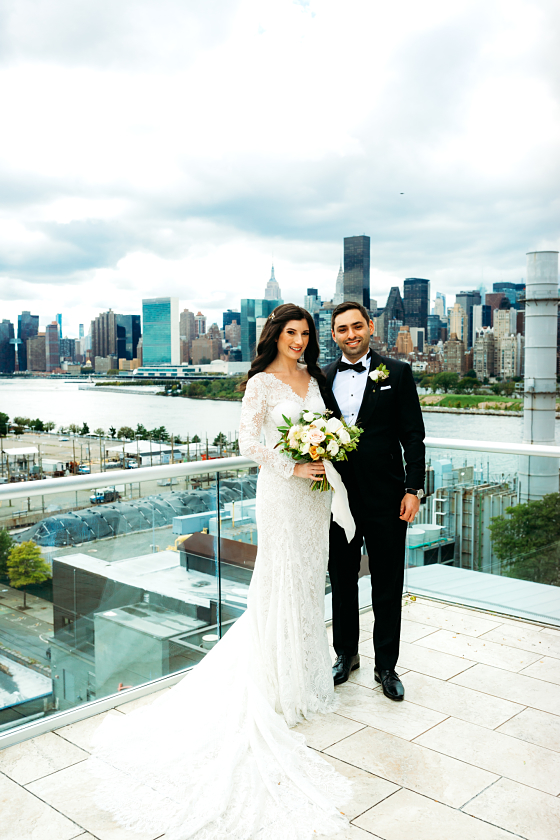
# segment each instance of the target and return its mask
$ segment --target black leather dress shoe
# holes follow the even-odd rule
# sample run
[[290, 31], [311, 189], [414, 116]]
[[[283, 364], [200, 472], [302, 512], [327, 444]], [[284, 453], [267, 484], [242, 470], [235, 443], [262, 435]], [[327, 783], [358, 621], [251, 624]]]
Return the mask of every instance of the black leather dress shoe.
[[334, 684], [337, 685], [347, 682], [350, 672], [360, 667], [360, 658], [358, 654], [351, 656], [344, 654], [338, 656], [332, 669]]
[[375, 667], [374, 670], [374, 676], [376, 681], [381, 683], [384, 695], [390, 699], [397, 701], [400, 701], [404, 699], [404, 687], [396, 672], [393, 670], [380, 670]]

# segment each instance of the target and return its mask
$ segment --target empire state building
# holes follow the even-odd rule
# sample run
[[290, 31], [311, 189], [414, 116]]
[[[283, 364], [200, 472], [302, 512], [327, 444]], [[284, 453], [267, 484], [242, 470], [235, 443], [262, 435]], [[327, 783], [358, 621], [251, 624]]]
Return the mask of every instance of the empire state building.
[[271, 276], [266, 286], [265, 295], [265, 300], [274, 300], [278, 301], [282, 299], [281, 295], [281, 291], [278, 283], [275, 277], [274, 271], [274, 267], [272, 264]]

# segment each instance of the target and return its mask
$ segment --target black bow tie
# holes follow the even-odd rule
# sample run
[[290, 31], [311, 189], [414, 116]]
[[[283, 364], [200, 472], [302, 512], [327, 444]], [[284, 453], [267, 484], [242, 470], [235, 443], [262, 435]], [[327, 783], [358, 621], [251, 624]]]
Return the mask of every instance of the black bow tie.
[[340, 372], [348, 370], [352, 370], [358, 373], [363, 373], [367, 368], [360, 362], [352, 365], [342, 361], [340, 361], [337, 368]]

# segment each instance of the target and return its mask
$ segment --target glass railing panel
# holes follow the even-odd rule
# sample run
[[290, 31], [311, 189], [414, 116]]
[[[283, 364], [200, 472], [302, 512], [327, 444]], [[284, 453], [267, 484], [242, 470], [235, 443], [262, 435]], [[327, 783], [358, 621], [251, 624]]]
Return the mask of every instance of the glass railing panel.
[[550, 489], [558, 488], [558, 463], [557, 459], [532, 457], [529, 470], [527, 456], [428, 447], [427, 495], [414, 525], [408, 529], [407, 538], [405, 586], [406, 591], [539, 621], [560, 623], [560, 576], [556, 548], [560, 538], [559, 495], [556, 491], [541, 499], [527, 500], [529, 483], [548, 473]]
[[[198, 475], [181, 475], [172, 467], [166, 476], [151, 479], [145, 471], [111, 475], [113, 482], [100, 488], [64, 489], [70, 482], [60, 479], [61, 492], [21, 499], [2, 499], [3, 524], [16, 546], [32, 546], [53, 574], [27, 587], [25, 610], [23, 593], [9, 574], [0, 576], [0, 731], [39, 716], [67, 710], [195, 665], [246, 607], [247, 579], [238, 581], [227, 575], [222, 588], [216, 530], [219, 511], [227, 538], [247, 540], [247, 546], [255, 546], [254, 501], [256, 481], [255, 469], [225, 472], [221, 489], [217, 473], [204, 473], [202, 463]], [[27, 513], [25, 522], [13, 514], [19, 510]]]

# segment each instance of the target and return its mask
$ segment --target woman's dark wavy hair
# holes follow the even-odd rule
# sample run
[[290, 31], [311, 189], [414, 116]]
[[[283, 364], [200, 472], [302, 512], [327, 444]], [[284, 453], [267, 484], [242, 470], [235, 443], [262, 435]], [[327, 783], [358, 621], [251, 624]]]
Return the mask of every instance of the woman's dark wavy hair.
[[277, 341], [285, 326], [288, 322], [294, 320], [298, 321], [306, 320], [309, 328], [309, 340], [303, 355], [308, 371], [317, 381], [322, 391], [326, 381], [325, 376], [318, 364], [318, 360], [320, 351], [316, 328], [312, 315], [305, 309], [294, 304], [288, 303], [276, 307], [266, 320], [257, 348], [257, 354], [247, 375], [247, 379], [240, 384], [239, 390], [244, 391], [249, 379], [266, 369], [277, 356]]

